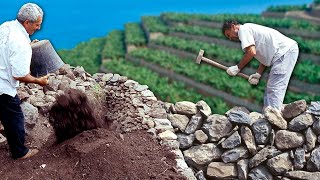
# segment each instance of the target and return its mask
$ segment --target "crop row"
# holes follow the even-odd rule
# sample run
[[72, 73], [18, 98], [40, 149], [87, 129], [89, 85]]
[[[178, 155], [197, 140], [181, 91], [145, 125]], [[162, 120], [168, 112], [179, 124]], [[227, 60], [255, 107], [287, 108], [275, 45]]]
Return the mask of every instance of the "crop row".
[[[223, 35], [221, 30], [219, 29], [205, 27], [186, 25], [181, 25], [177, 26], [174, 26], [170, 28], [170, 31], [177, 32], [181, 32], [189, 34], [200, 35], [206, 36], [210, 37], [221, 38], [225, 39], [224, 35]], [[309, 53], [313, 54], [320, 55], [320, 40], [314, 40], [304, 39], [300, 37], [296, 36], [291, 36], [291, 38], [295, 40], [299, 45], [300, 52], [305, 53]]]
[[124, 32], [119, 30], [114, 30], [109, 33], [106, 39], [106, 42], [103, 47], [102, 54], [102, 58], [105, 59], [112, 59], [120, 57], [124, 57], [126, 52], [124, 44]]
[[213, 15], [205, 14], [197, 14], [177, 13], [162, 13], [161, 18], [166, 21], [170, 21], [187, 23], [191, 21], [198, 21], [219, 22], [223, 22], [227, 20], [233, 19], [237, 19], [241, 23], [243, 23], [250, 22], [259, 24], [272, 27], [296, 29], [312, 31], [316, 31], [320, 30], [320, 26], [319, 25], [315, 25], [309, 22], [305, 21], [291, 19], [265, 18], [260, 15], [254, 14], [217, 14]]
[[118, 73], [129, 78], [137, 81], [141, 84], [148, 84], [149, 88], [157, 97], [163, 101], [174, 103], [180, 101], [184, 101], [197, 102], [203, 99], [209, 105], [214, 113], [224, 113], [230, 108], [222, 99], [214, 97], [215, 98], [203, 96], [192, 89], [187, 87], [184, 83], [179, 82], [175, 81], [170, 81], [168, 78], [159, 76], [158, 74], [144, 67], [138, 66], [131, 62], [127, 61], [123, 59], [118, 59], [120, 60], [115, 60], [109, 61], [104, 64], [104, 68], [111, 69], [113, 73]]
[[[211, 44], [200, 41], [188, 40], [183, 39], [169, 36], [165, 36], [152, 41], [157, 44], [163, 45], [177, 49], [197, 54], [199, 51], [199, 49], [204, 49], [206, 53], [206, 56], [219, 59], [225, 62], [231, 62], [237, 64], [241, 59], [244, 53], [239, 49], [232, 49], [222, 46], [215, 44]], [[314, 83], [320, 83], [320, 66], [316, 65], [311, 62], [306, 60], [301, 62], [297, 63], [295, 70], [293, 72], [293, 76], [297, 79], [313, 84]], [[255, 60], [250, 62], [249, 66], [257, 68], [259, 63]]]
[[146, 39], [144, 32], [141, 27], [139, 23], [129, 23], [125, 24], [125, 41], [126, 45], [129, 45], [142, 46], [146, 45], [147, 40]]

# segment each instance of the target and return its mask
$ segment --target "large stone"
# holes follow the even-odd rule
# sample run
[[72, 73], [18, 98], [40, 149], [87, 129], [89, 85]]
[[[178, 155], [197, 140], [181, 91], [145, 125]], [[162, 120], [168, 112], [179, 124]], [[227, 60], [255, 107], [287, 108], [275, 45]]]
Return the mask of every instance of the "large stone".
[[250, 180], [273, 180], [273, 177], [271, 173], [270, 173], [266, 167], [262, 166], [257, 166], [259, 167], [254, 168], [249, 172], [248, 176]]
[[187, 115], [191, 116], [196, 114], [197, 113], [197, 109], [196, 104], [193, 103], [188, 101], [180, 101], [182, 102], [177, 102], [175, 105], [175, 109], [178, 114]]
[[21, 108], [23, 112], [25, 120], [25, 125], [27, 130], [33, 128], [37, 122], [38, 114], [38, 109], [29, 103], [25, 102], [24, 102], [22, 103], [21, 104]]
[[306, 145], [307, 149], [308, 152], [314, 149], [316, 145], [317, 137], [315, 133], [313, 132], [312, 128], [309, 127], [305, 132]]
[[270, 158], [277, 156], [279, 154], [281, 154], [281, 151], [277, 150], [274, 146], [268, 146], [266, 147], [261, 150], [255, 155], [250, 159], [249, 166], [251, 168], [255, 167], [259, 165], [263, 162]]
[[202, 144], [203, 144], [208, 140], [208, 136], [201, 130], [197, 130], [194, 135], [195, 135], [195, 139]]
[[296, 131], [296, 132], [307, 129], [307, 128], [313, 124], [314, 120], [311, 114], [307, 113], [304, 113], [296, 117], [289, 122], [288, 129], [292, 131]]
[[224, 116], [216, 114], [212, 114], [214, 115], [210, 115], [202, 127], [203, 132], [204, 132], [208, 135], [210, 143], [211, 142], [215, 142], [219, 141], [222, 137], [226, 136], [232, 130], [233, 126], [229, 120]]
[[247, 148], [252, 155], [255, 155], [257, 152], [255, 140], [253, 135], [249, 127], [243, 126], [242, 126], [240, 130], [241, 134], [241, 136]]
[[320, 119], [316, 120], [313, 124], [312, 128], [314, 132], [316, 135], [320, 135], [320, 120], [318, 120]]
[[285, 130], [279, 130], [276, 134], [275, 140], [275, 144], [277, 148], [281, 150], [285, 150], [299, 147], [303, 145], [305, 141], [304, 135], [300, 133], [296, 132], [293, 132]]
[[267, 163], [268, 168], [273, 175], [282, 175], [286, 172], [293, 169], [293, 165], [290, 159], [289, 153], [283, 153], [281, 154], [276, 156], [268, 160]]
[[247, 159], [242, 159], [237, 162], [237, 166], [238, 176], [239, 180], [247, 180], [249, 171], [249, 160]]
[[283, 110], [282, 111], [283, 117], [286, 119], [291, 119], [299, 115], [305, 111], [307, 107], [307, 104], [305, 100], [300, 100], [296, 101], [292, 103], [285, 105]]
[[242, 111], [233, 111], [229, 112], [228, 116], [228, 120], [232, 122], [233, 123], [243, 125], [251, 126], [252, 122], [251, 117], [246, 113]]
[[192, 116], [188, 124], [185, 129], [185, 133], [187, 134], [191, 134], [195, 132], [196, 130], [200, 129], [201, 125], [203, 124], [203, 120], [201, 115], [202, 114], [198, 113], [197, 114]]
[[226, 149], [231, 149], [236, 147], [240, 145], [241, 143], [241, 137], [238, 132], [237, 130], [235, 133], [234, 133], [221, 143], [222, 147]]
[[299, 171], [290, 171], [285, 174], [285, 176], [293, 179], [306, 180], [319, 180], [320, 174], [320, 172], [315, 172]]
[[201, 113], [204, 117], [204, 118], [208, 118], [212, 113], [210, 106], [205, 102], [206, 101], [201, 100], [200, 101], [196, 103], [196, 106]]
[[184, 132], [185, 129], [189, 121], [189, 119], [186, 115], [174, 114], [168, 114], [168, 119], [171, 123], [174, 128], [178, 128], [180, 131]]
[[305, 153], [305, 152], [304, 148], [300, 148], [302, 147], [298, 148], [295, 150], [294, 157], [294, 168], [295, 170], [299, 170], [303, 169], [304, 166], [306, 162]]
[[312, 151], [310, 159], [307, 162], [307, 167], [308, 171], [320, 171], [320, 147], [318, 147], [316, 148]]
[[207, 171], [207, 176], [210, 178], [222, 179], [231, 178], [235, 178], [238, 176], [236, 164], [232, 163], [215, 162], [211, 162], [208, 166]]
[[240, 159], [247, 158], [249, 155], [247, 148], [243, 147], [245, 146], [239, 146], [241, 147], [237, 147], [226, 151], [221, 155], [221, 159], [222, 159], [224, 163], [236, 162]]
[[188, 134], [177, 133], [177, 138], [179, 142], [180, 146], [181, 149], [185, 149], [190, 147], [192, 146], [195, 139], [195, 138], [194, 134], [186, 135]]
[[183, 151], [184, 157], [188, 164], [197, 167], [201, 167], [208, 164], [213, 161], [215, 160], [219, 160], [222, 153], [222, 151], [217, 145], [212, 143], [207, 143], [209, 144], [204, 144], [192, 147], [187, 150]]
[[268, 121], [273, 125], [279, 128], [280, 129], [287, 129], [287, 122], [282, 116], [280, 112], [280, 111], [275, 108], [266, 108], [265, 111], [265, 116]]
[[260, 119], [253, 123], [252, 128], [254, 135], [256, 143], [256, 144], [260, 145], [267, 144], [269, 142], [269, 138], [271, 130], [271, 126], [269, 122], [267, 120], [263, 119]]

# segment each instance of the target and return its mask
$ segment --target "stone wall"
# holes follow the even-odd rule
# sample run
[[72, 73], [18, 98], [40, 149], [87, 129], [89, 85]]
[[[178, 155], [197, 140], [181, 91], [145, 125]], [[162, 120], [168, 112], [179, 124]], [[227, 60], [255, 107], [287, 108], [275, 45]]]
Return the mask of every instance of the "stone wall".
[[95, 116], [104, 123], [109, 124], [124, 133], [144, 129], [158, 139], [161, 144], [171, 147], [172, 151], [176, 154], [177, 170], [192, 180], [200, 179], [317, 179], [320, 174], [320, 102], [313, 102], [309, 105], [303, 100], [287, 104], [282, 112], [285, 120], [282, 120], [271, 114], [264, 115], [256, 112], [249, 112], [245, 107], [235, 107], [224, 114], [212, 114], [211, 109], [204, 100], [195, 103], [184, 101], [173, 104], [159, 101], [149, 89], [147, 85], [143, 85], [118, 74], [110, 74], [98, 73], [91, 76], [81, 67], [74, 68], [67, 65], [49, 77], [49, 85], [44, 88], [34, 84], [25, 84], [21, 83], [18, 93], [22, 101], [22, 108], [25, 114], [27, 135], [31, 142], [30, 146], [41, 147], [53, 132], [48, 116], [48, 111], [55, 100], [56, 95], [62, 94], [69, 88], [81, 90], [86, 93], [96, 112]]

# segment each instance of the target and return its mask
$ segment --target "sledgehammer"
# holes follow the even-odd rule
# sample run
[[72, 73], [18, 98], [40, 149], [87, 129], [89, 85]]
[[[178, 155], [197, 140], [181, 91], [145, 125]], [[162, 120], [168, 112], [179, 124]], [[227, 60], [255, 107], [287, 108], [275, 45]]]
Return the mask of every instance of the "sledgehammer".
[[[202, 63], [200, 62], [203, 61], [213, 66], [217, 67], [221, 69], [226, 70], [229, 68], [216, 62], [205, 57], [203, 57], [204, 51], [205, 50], [200, 49], [199, 53], [196, 60], [197, 65], [198, 64]], [[250, 77], [247, 75], [242, 73], [238, 73], [237, 76], [243, 77], [243, 78], [247, 79]]]

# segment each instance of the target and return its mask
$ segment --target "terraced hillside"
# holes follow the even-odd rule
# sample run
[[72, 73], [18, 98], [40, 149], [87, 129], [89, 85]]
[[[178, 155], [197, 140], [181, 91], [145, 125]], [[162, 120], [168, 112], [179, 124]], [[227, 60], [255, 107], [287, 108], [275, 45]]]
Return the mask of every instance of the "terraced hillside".
[[[141, 18], [141, 23], [126, 23], [123, 30], [116, 30], [109, 33], [106, 37], [93, 39], [88, 42], [82, 43], [70, 51], [64, 50], [58, 52], [64, 60], [72, 65], [82, 65], [88, 72], [93, 73], [100, 71], [117, 73], [128, 77], [148, 86], [155, 94], [160, 99], [167, 102], [188, 101], [196, 102], [202, 99], [207, 102], [215, 113], [223, 113], [234, 106], [244, 106], [251, 110], [260, 111], [262, 106], [266, 72], [258, 86], [252, 86], [244, 79], [240, 77], [231, 77], [224, 71], [203, 63], [199, 65], [195, 63], [196, 57], [200, 49], [206, 50], [204, 56], [227, 66], [236, 64], [241, 58], [243, 53], [240, 49], [240, 44], [228, 41], [222, 34], [220, 29], [224, 20], [231, 19], [239, 19], [241, 23], [252, 22], [272, 27], [294, 39], [299, 43], [300, 51], [300, 56], [292, 77], [285, 99], [285, 104], [304, 98], [307, 102], [320, 100], [320, 38], [319, 34], [320, 26], [304, 21], [289, 19], [266, 18], [260, 15], [244, 14], [221, 14], [217, 15], [170, 13], [164, 13], [159, 16], [145, 16]], [[248, 74], [254, 73], [258, 65], [258, 61], [252, 61], [242, 72]]]

